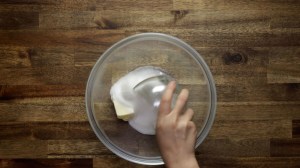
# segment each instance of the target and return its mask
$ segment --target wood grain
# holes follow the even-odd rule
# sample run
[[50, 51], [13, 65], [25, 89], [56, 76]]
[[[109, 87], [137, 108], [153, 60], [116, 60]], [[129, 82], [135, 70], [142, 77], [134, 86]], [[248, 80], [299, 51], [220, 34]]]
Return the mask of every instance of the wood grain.
[[262, 121], [264, 120], [254, 121], [247, 121], [240, 120], [238, 121], [217, 121], [214, 123], [214, 127], [212, 128], [208, 137], [215, 138], [228, 138], [232, 139], [251, 138], [284, 138], [282, 137], [292, 138], [292, 124], [290, 120], [270, 120]]
[[71, 85], [64, 85], [60, 84], [62, 85], [0, 85], [1, 90], [0, 95], [0, 99], [3, 100], [7, 100], [24, 98], [43, 97], [66, 97], [71, 96], [69, 97], [80, 96], [84, 96], [85, 90], [85, 84]]
[[9, 30], [28, 29], [35, 29], [39, 27], [39, 13], [37, 12], [0, 12], [1, 17], [0, 24], [0, 30]]
[[96, 137], [90, 127], [89, 122], [57, 122], [58, 123], [52, 122], [41, 122], [43, 123], [35, 122], [31, 122], [33, 123], [27, 122], [26, 123], [6, 122], [5, 124], [1, 124], [0, 127], [1, 132], [0, 134], [1, 140], [65, 140], [70, 139], [68, 140], [75, 139], [91, 139], [95, 141]]
[[237, 168], [241, 167], [246, 168], [263, 167], [272, 168], [274, 167], [279, 168], [284, 167], [291, 168], [295, 168], [299, 167], [300, 163], [299, 162], [299, 157], [291, 157], [287, 158], [283, 157], [210, 157], [212, 158], [204, 157], [198, 157], [199, 162], [202, 163], [201, 167], [224, 167], [233, 168], [231, 167]]
[[300, 153], [299, 149], [300, 143], [300, 139], [298, 138], [294, 138], [292, 139], [271, 139], [270, 144], [271, 150], [270, 152], [271, 156], [276, 157], [291, 157], [298, 156], [299, 152]]
[[[3, 122], [45, 122], [60, 121], [62, 122], [67, 121], [71, 122], [78, 121], [87, 121], [87, 117], [85, 111], [85, 106], [81, 103], [85, 100], [81, 97], [64, 97], [48, 98], [50, 97], [44, 98], [30, 98], [28, 97], [24, 99], [12, 99], [5, 101], [0, 101], [0, 121]], [[12, 102], [14, 105], [13, 107], [11, 106]]]
[[276, 84], [254, 85], [228, 85], [230, 86], [222, 85], [216, 85], [218, 92], [218, 100], [221, 102], [232, 102], [230, 101], [237, 102], [258, 101], [298, 101], [300, 100], [299, 95], [298, 97], [300, 91], [299, 87], [299, 83], [295, 84], [287, 83], [289, 84]]
[[262, 157], [266, 157], [270, 156], [270, 143], [269, 139], [235, 139], [231, 138], [223, 139], [217, 139], [207, 138], [203, 143], [196, 151], [197, 154], [204, 157], [210, 156], [211, 157]]
[[33, 167], [31, 168], [47, 167], [51, 168], [54, 167], [70, 167], [79, 168], [83, 167], [88, 168], [92, 168], [93, 166], [93, 160], [91, 159], [4, 159], [0, 160], [0, 165], [5, 168], [20, 168]]
[[298, 120], [293, 120], [293, 138], [299, 138], [300, 136], [300, 121]]
[[173, 3], [174, 8], [179, 9], [204, 9], [225, 10], [232, 10], [241, 9], [245, 10], [254, 9], [273, 10], [275, 9], [280, 10], [289, 9], [287, 10], [295, 9], [299, 9], [300, 5], [298, 1], [290, 1], [286, 3], [282, 1], [277, 1], [267, 0], [263, 2], [256, 0], [250, 2], [248, 1], [232, 1], [228, 2], [225, 0], [219, 0], [208, 2], [199, 1], [195, 0], [174, 0]]
[[268, 83], [299, 83], [300, 79], [299, 73], [300, 69], [300, 64], [290, 65], [286, 66], [288, 65], [281, 64], [283, 65], [269, 65], [268, 68], [268, 73], [267, 75]]
[[97, 140], [50, 140], [46, 143], [48, 143], [48, 151], [47, 149], [48, 158], [63, 158], [67, 156], [68, 158], [87, 157], [94, 157], [98, 155], [113, 155], [113, 153]]
[[[235, 103], [231, 102], [224, 102], [218, 103], [217, 109], [218, 108], [219, 109], [215, 120], [271, 120], [270, 119], [275, 120], [282, 119], [295, 120], [300, 118], [299, 110], [300, 102], [279, 102], [271, 101], [263, 102], [265, 101], [262, 101], [258, 102], [239, 102]], [[194, 105], [190, 106], [196, 109], [198, 105]], [[294, 121], [293, 124], [294, 126]], [[296, 129], [296, 124], [295, 127]]]
[[0, 157], [4, 159], [9, 158], [43, 158], [47, 157], [47, 143], [46, 141], [32, 140], [3, 140], [1, 137], [0, 144], [0, 149], [1, 147], [0, 153]]
[[[276, 0], [211, 0], [207, 1], [193, 0], [83, 0], [79, 1], [65, 0], [0, 0], [0, 160], [0, 167], [8, 168], [15, 167], [132, 167], [147, 167], [129, 162], [116, 156], [99, 141], [88, 122], [85, 106], [85, 93], [88, 76], [95, 63], [108, 48], [121, 39], [138, 33], [149, 32], [157, 32], [169, 34], [178, 37], [196, 49], [207, 63], [213, 75], [216, 85], [218, 101], [214, 124], [207, 138], [196, 150], [197, 159], [201, 167], [207, 168], [216, 167], [251, 167], [293, 168], [300, 167], [300, 70], [300, 1], [290, 0], [286, 1]], [[129, 70], [128, 67], [149, 64], [166, 68], [179, 80], [183, 88], [188, 88], [191, 94], [189, 106], [193, 108], [197, 116], [205, 117], [204, 109], [209, 108], [203, 101], [206, 97], [198, 91], [204, 88], [205, 81], [194, 77], [199, 75], [195, 64], [191, 67], [189, 61], [180, 62], [176, 53], [160, 55], [145, 50], [143, 55], [110, 63], [102, 88], [93, 107], [102, 112], [99, 118], [102, 127], [115, 144], [134, 153], [150, 155], [149, 150], [158, 151], [154, 137], [143, 137], [125, 123], [116, 119], [113, 106], [110, 100], [108, 91], [112, 83]], [[127, 134], [120, 134], [120, 128], [126, 130]], [[200, 125], [202, 119], [195, 119], [196, 124]], [[136, 51], [130, 51], [131, 55], [136, 56]], [[171, 66], [176, 61], [178, 66]], [[191, 70], [184, 70], [189, 65]]]

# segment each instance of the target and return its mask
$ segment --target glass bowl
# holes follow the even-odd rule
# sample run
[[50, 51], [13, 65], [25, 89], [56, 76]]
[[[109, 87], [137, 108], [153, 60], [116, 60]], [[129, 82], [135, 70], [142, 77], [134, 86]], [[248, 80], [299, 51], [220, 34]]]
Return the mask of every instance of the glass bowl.
[[93, 130], [102, 143], [110, 150], [117, 155], [129, 161], [140, 164], [149, 165], [160, 165], [164, 163], [161, 157], [156, 141], [155, 135], [144, 135], [135, 130], [126, 122], [117, 118], [113, 103], [110, 96], [110, 88], [120, 78], [138, 67], [149, 66], [158, 67], [162, 69], [175, 79], [180, 88], [185, 88], [189, 89], [190, 93], [187, 106], [193, 109], [195, 113], [193, 119], [197, 127], [198, 135], [197, 133], [196, 148], [200, 145], [207, 135], [213, 123], [216, 111], [216, 90], [212, 75], [207, 65], [199, 53], [186, 43], [179, 39], [169, 35], [158, 33], [143, 33], [128, 37], [118, 42], [108, 49], [99, 59], [94, 66], [91, 72], [87, 83], [86, 92], [86, 108], [89, 121]]

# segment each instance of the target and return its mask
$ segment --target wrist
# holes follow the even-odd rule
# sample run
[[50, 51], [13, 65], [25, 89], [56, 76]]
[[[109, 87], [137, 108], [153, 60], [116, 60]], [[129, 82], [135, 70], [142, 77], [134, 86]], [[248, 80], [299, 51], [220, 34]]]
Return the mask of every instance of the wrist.
[[181, 157], [179, 156], [175, 158], [171, 159], [163, 159], [165, 160], [165, 164], [167, 168], [199, 168], [198, 162], [197, 161], [195, 155], [191, 155], [189, 156]]

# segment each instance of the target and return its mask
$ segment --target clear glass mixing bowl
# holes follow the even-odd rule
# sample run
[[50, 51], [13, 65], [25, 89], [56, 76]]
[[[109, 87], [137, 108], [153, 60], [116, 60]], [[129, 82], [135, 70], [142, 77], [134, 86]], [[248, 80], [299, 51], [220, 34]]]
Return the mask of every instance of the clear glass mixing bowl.
[[156, 33], [144, 33], [142, 34], [134, 35], [126, 38], [116, 43], [101, 56], [94, 66], [91, 72], [87, 83], [86, 92], [86, 105], [89, 121], [95, 133], [102, 143], [115, 154], [129, 161], [146, 165], [159, 165], [163, 163], [154, 135], [145, 135], [140, 133], [135, 130], [126, 122], [117, 118], [113, 103], [110, 97], [110, 88], [117, 80], [131, 71], [139, 67], [146, 66], [152, 66], [161, 68], [177, 81], [179, 88], [186, 88], [190, 90], [190, 95], [187, 106], [192, 108], [195, 113], [193, 119], [197, 127], [198, 134], [197, 136], [196, 147], [198, 147], [207, 135], [213, 123], [216, 110], [216, 91], [212, 75], [208, 67], [201, 56], [190, 46], [181, 40], [177, 38], [164, 34]]

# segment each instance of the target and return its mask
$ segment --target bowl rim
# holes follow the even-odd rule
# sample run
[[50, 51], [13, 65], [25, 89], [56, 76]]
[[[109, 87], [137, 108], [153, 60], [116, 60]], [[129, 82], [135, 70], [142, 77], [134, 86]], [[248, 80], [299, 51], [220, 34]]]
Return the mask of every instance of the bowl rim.
[[98, 69], [104, 61], [114, 50], [127, 43], [138, 39], [149, 38], [153, 38], [168, 42], [180, 47], [189, 53], [201, 66], [205, 74], [209, 84], [211, 104], [210, 105], [210, 111], [206, 122], [201, 132], [197, 138], [195, 148], [197, 148], [204, 140], [208, 134], [213, 124], [216, 113], [217, 96], [216, 91], [215, 83], [211, 72], [208, 66], [204, 60], [198, 52], [188, 44], [182, 40], [176, 37], [169, 35], [161, 33], [141, 33], [139, 34], [131, 35], [119, 41], [106, 50], [100, 57], [95, 64], [92, 69], [89, 76], [86, 86], [85, 98], [86, 110], [88, 117], [89, 122], [94, 132], [100, 141], [110, 150], [118, 156], [124, 159], [138, 164], [147, 165], [160, 165], [165, 164], [160, 156], [154, 157], [144, 157], [129, 153], [125, 151], [110, 141], [101, 128], [97, 123], [93, 114], [93, 111], [91, 97], [91, 93], [94, 83], [94, 77]]

